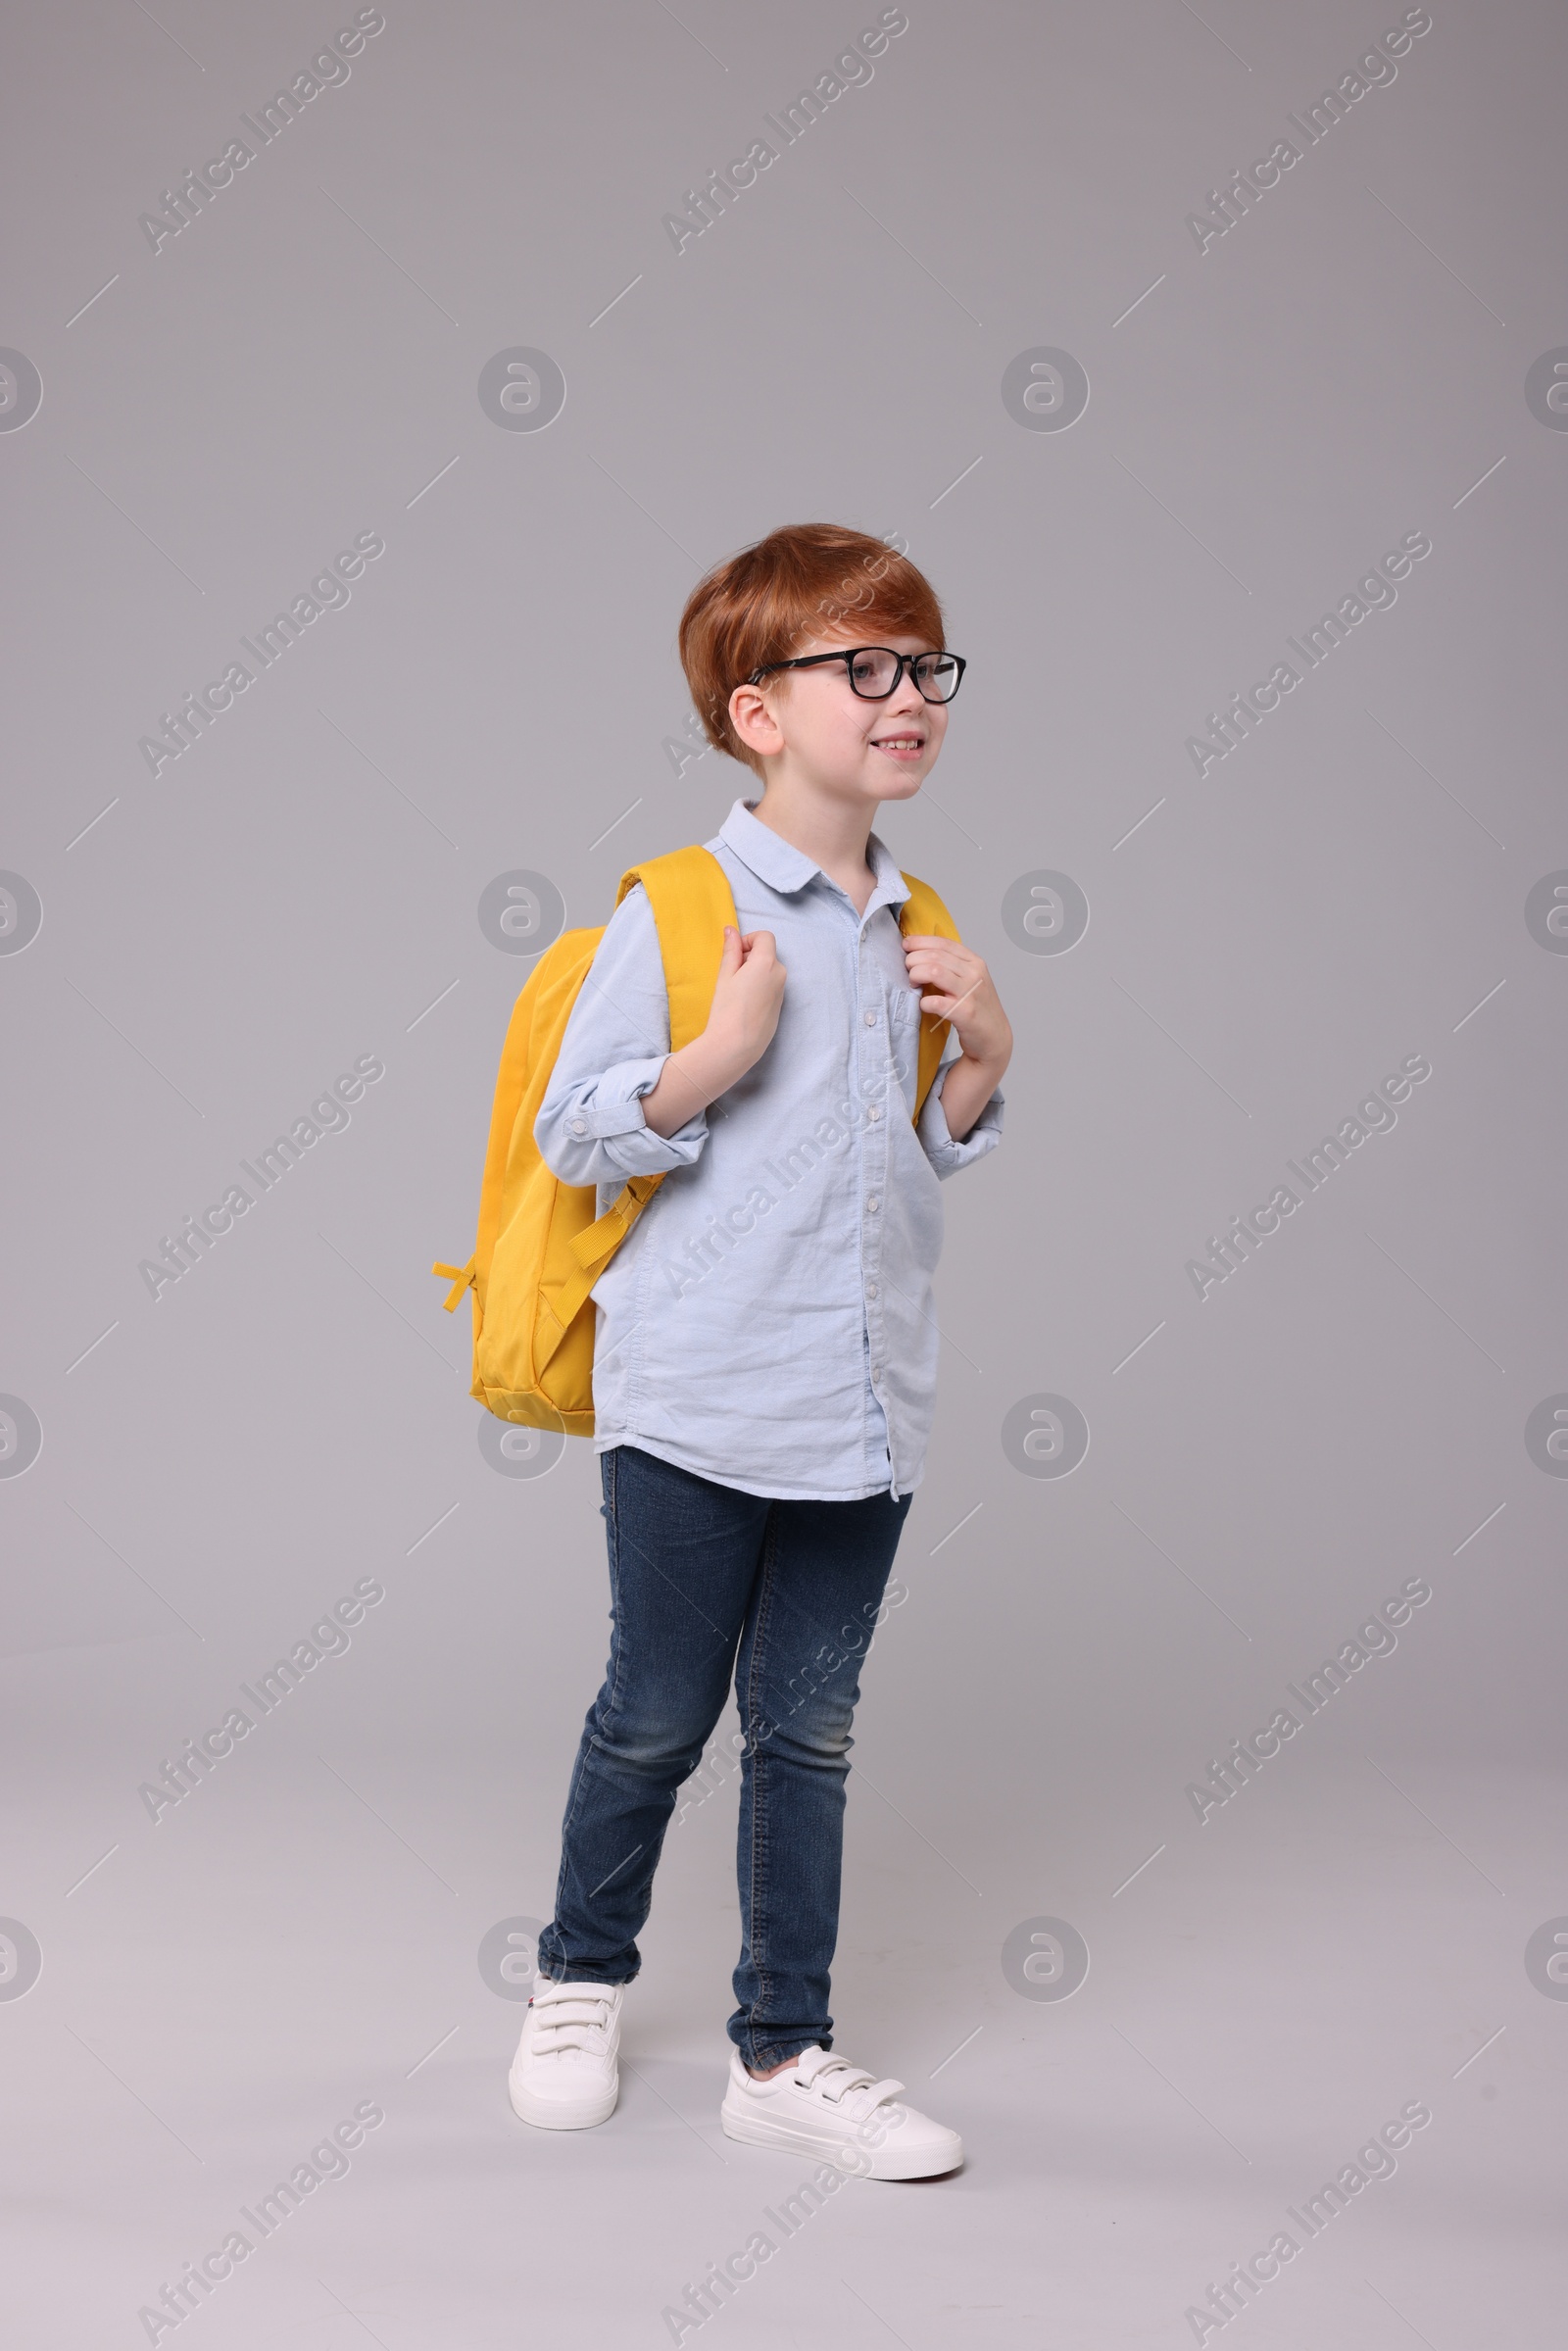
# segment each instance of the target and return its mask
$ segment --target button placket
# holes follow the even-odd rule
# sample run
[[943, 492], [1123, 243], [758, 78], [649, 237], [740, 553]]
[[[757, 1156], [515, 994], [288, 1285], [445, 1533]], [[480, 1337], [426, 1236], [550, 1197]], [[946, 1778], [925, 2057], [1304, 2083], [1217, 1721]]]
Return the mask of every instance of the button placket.
[[[873, 1391], [879, 1388], [883, 1368], [884, 1335], [879, 1304], [881, 1284], [879, 1278], [881, 1218], [868, 1204], [879, 1201], [885, 1185], [886, 1134], [882, 1100], [870, 1098], [870, 1090], [884, 1082], [888, 1050], [885, 1037], [877, 1033], [885, 1026], [882, 979], [872, 941], [867, 937], [870, 907], [859, 929], [857, 976], [860, 1016], [858, 1060], [864, 1116], [861, 1135], [861, 1196], [869, 1207], [860, 1220], [861, 1315]], [[873, 1004], [865, 1000], [875, 991], [878, 1001]]]
[[[883, 1384], [886, 1369], [887, 1330], [882, 1300], [882, 1241], [886, 1223], [880, 1206], [887, 1183], [889, 1129], [886, 1113], [891, 1062], [890, 1031], [875, 1035], [874, 1066], [867, 1067], [878, 1088], [877, 1098], [866, 1105], [866, 1216], [862, 1218], [864, 1274], [862, 1307], [874, 1392], [877, 1394], [887, 1427], [888, 1445], [891, 1458], [894, 1443], [892, 1420]], [[865, 1055], [868, 1065], [873, 1064], [872, 1028], [867, 1027]]]

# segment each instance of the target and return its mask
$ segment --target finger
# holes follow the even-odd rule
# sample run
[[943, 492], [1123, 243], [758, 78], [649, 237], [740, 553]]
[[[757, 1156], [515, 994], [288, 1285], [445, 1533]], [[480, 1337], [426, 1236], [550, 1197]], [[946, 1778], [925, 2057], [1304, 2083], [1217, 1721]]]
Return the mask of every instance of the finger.
[[974, 982], [972, 986], [955, 999], [953, 1007], [954, 1011], [970, 1000], [982, 984], [986, 975], [982, 970], [981, 978]]
[[971, 1004], [983, 981], [977, 981], [967, 988], [960, 989], [957, 983], [939, 977], [924, 984], [933, 996], [940, 995], [949, 1010], [955, 1012], [967, 1004]]
[[938, 961], [953, 969], [971, 969], [981, 959], [959, 944], [939, 939], [921, 940], [908, 939], [903, 942], [906, 960], [915, 957], [928, 961]]
[[728, 976], [738, 970], [744, 958], [745, 943], [735, 926], [725, 925], [723, 929], [721, 955], [719, 970], [721, 976]]

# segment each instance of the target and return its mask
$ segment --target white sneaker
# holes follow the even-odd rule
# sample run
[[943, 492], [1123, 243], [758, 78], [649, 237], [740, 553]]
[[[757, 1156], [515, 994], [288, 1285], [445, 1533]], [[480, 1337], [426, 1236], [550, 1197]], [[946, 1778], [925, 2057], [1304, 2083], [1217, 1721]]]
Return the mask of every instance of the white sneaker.
[[618, 2094], [617, 2054], [623, 1985], [585, 1981], [556, 1983], [537, 1979], [509, 2079], [510, 2101], [518, 2118], [539, 2128], [562, 2130], [588, 2128], [607, 2120], [614, 2110]]
[[881, 2081], [813, 2043], [801, 2053], [796, 2063], [762, 2081], [752, 2077], [732, 2043], [728, 2086], [720, 2112], [725, 2134], [754, 2145], [774, 2147], [829, 2160], [848, 2174], [882, 2180], [923, 2179], [955, 2170], [963, 2162], [960, 2134], [897, 2102], [905, 2084], [894, 2080]]

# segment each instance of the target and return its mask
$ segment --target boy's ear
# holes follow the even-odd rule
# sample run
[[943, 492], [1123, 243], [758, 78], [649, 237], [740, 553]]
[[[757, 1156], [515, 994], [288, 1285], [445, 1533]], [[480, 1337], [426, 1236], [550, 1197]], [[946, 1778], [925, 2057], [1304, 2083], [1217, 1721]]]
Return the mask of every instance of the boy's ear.
[[729, 699], [728, 708], [731, 723], [738, 738], [748, 749], [763, 757], [774, 755], [783, 749], [784, 741], [781, 729], [760, 687], [750, 683], [735, 688]]

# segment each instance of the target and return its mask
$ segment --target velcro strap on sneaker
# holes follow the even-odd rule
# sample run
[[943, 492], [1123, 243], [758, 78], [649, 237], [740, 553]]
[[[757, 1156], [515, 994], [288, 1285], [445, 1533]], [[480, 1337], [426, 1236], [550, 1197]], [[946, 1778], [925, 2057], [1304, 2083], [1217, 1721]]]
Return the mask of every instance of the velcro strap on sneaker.
[[797, 2062], [797, 2073], [804, 2083], [837, 2105], [850, 2097], [866, 2111], [901, 2094], [906, 2084], [891, 2079], [877, 2081], [868, 2071], [855, 2067], [847, 2061], [815, 2046], [802, 2053]]

